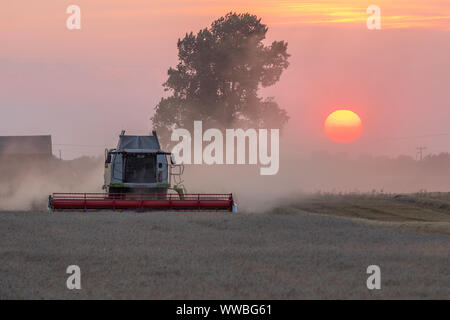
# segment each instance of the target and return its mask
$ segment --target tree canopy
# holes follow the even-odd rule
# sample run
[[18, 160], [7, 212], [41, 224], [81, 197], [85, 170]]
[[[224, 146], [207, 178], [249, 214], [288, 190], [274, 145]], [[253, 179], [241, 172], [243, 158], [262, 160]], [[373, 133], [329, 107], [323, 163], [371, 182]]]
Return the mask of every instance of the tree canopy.
[[153, 128], [164, 140], [169, 138], [173, 128], [185, 128], [191, 131], [194, 120], [202, 120], [205, 127], [226, 128], [238, 127], [243, 128], [282, 128], [289, 118], [285, 110], [281, 109], [272, 96], [263, 100], [258, 94], [259, 88], [273, 85], [279, 80], [282, 73], [288, 66], [287, 41], [273, 41], [269, 46], [263, 43], [268, 29], [256, 15], [229, 13], [212, 23], [210, 27], [200, 30], [196, 35], [192, 32], [186, 34], [183, 39], [179, 39], [177, 44], [179, 62], [177, 66], [168, 70], [168, 79], [163, 85], [165, 90], [170, 92], [170, 96], [162, 98], [155, 108], [155, 113], [152, 119]]

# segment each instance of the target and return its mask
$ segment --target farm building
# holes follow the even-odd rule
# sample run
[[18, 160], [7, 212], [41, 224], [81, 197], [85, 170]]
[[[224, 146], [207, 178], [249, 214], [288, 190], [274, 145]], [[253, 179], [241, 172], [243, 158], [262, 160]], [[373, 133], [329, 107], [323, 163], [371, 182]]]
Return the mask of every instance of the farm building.
[[37, 136], [0, 136], [0, 157], [9, 157], [13, 156], [18, 157], [28, 156], [46, 158], [52, 158], [52, 142], [51, 135], [39, 135]]

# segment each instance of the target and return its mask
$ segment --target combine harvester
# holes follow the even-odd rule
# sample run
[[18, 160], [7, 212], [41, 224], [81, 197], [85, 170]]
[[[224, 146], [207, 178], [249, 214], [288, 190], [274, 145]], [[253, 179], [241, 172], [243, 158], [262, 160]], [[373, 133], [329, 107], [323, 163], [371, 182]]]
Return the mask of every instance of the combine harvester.
[[121, 132], [117, 149], [105, 150], [105, 182], [103, 188], [107, 193], [54, 193], [49, 196], [49, 210], [54, 211], [64, 211], [68, 210], [83, 211], [94, 210], [121, 211], [125, 210], [144, 211], [175, 211], [179, 210], [192, 211], [225, 211], [236, 212], [237, 208], [232, 194], [186, 194], [181, 177], [184, 170], [184, 164], [176, 164], [173, 154], [162, 151], [155, 130], [152, 136], [133, 136], [125, 135], [125, 131]]

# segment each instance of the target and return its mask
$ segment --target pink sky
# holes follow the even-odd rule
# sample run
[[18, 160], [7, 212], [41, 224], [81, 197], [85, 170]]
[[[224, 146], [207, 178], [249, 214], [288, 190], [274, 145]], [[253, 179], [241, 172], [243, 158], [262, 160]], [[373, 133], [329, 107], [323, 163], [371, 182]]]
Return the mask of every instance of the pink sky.
[[[161, 84], [165, 81], [167, 69], [177, 63], [176, 40], [190, 30], [196, 32], [229, 11], [256, 13], [269, 27], [268, 40], [288, 40], [291, 65], [277, 85], [263, 91], [263, 95], [272, 95], [290, 113], [291, 121], [285, 136], [297, 142], [302, 153], [319, 150], [396, 155], [401, 153], [414, 155], [416, 145], [426, 145], [429, 152], [450, 152], [450, 136], [391, 140], [395, 138], [450, 133], [450, 3], [446, 0], [358, 1], [354, 0], [330, 1], [256, 1], [240, 0], [216, 1], [108, 0], [41, 1], [5, 0], [0, 3], [0, 135], [52, 134], [55, 144], [90, 145], [85, 147], [67, 146], [54, 146], [55, 153], [61, 148], [65, 159], [85, 154], [100, 154], [104, 146], [114, 146], [122, 128], [132, 133], [143, 134], [149, 131], [153, 108], [164, 93]], [[338, 145], [326, 139], [322, 129], [323, 121], [330, 112], [343, 105], [360, 114], [364, 124], [364, 135], [354, 144]], [[72, 31], [66, 29], [66, 7], [71, 4], [80, 5], [82, 15], [82, 30]], [[366, 8], [373, 3], [381, 7], [382, 31], [369, 31], [366, 27]]]

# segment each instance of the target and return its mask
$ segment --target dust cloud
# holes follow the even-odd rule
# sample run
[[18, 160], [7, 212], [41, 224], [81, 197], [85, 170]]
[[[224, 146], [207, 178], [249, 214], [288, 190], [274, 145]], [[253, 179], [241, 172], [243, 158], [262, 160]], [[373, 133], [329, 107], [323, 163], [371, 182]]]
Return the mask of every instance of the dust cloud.
[[[409, 156], [392, 157], [367, 155], [351, 156], [342, 153], [316, 152], [297, 154], [294, 147], [282, 140], [280, 146], [280, 159], [279, 172], [272, 176], [260, 176], [260, 164], [254, 165], [186, 165], [183, 178], [188, 193], [233, 193], [241, 212], [264, 212], [276, 206], [309, 194], [324, 193], [342, 194], [376, 193], [450, 192], [450, 154], [430, 155], [419, 161]], [[48, 195], [54, 192], [102, 192], [101, 187], [103, 183], [103, 157], [82, 157], [74, 160], [64, 161], [55, 158], [49, 159], [41, 159], [21, 157], [8, 158], [0, 156], [0, 175], [2, 179], [0, 186], [0, 210], [46, 210]]]
[[29, 210], [34, 211], [44, 211], [47, 207], [48, 196], [52, 193], [57, 192], [101, 192], [101, 187], [103, 183], [103, 159], [84, 157], [78, 159], [67, 161], [61, 160], [54, 158], [45, 158], [37, 156], [23, 156], [4, 156], [0, 157], [0, 174], [2, 182], [0, 185], [0, 210], [3, 211]]
[[280, 147], [280, 166], [278, 174], [271, 176], [261, 176], [259, 171], [260, 165], [194, 165], [186, 166], [184, 178], [188, 192], [202, 192], [233, 193], [241, 210], [255, 212], [267, 211], [278, 205], [309, 195], [326, 193], [337, 194], [388, 194], [424, 192], [450, 192], [450, 154], [446, 153], [435, 155], [430, 155], [420, 161], [408, 156], [401, 156], [395, 157], [366, 155], [348, 155], [344, 153], [312, 152], [300, 155], [295, 152], [296, 147], [282, 143]]

